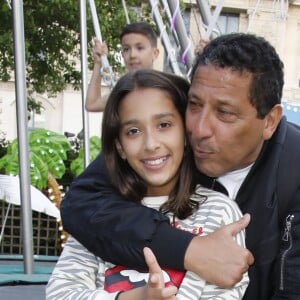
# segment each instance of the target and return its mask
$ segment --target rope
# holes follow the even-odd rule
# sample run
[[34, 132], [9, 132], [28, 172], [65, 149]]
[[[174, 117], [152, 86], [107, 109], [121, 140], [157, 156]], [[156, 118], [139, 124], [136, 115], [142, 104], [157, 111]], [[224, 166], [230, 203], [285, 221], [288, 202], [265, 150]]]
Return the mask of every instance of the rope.
[[166, 51], [168, 55], [168, 59], [171, 65], [173, 72], [178, 75], [182, 75], [181, 71], [178, 65], [177, 60], [174, 54], [174, 52], [175, 52], [171, 43], [161, 16], [158, 7], [158, 0], [149, 0], [152, 9], [151, 10], [151, 14], [157, 25], [160, 31], [160, 37], [164, 45], [165, 51]]
[[246, 33], [248, 33], [252, 24], [254, 18], [257, 12], [258, 7], [260, 4], [260, 0], [257, 0], [255, 8], [249, 20], [248, 27], [246, 31]]
[[[181, 16], [180, 6], [180, 4], [179, 0], [177, 0], [175, 8], [173, 11], [173, 14], [171, 20], [171, 27], [172, 31], [176, 32], [177, 19]], [[181, 28], [181, 30], [184, 29], [186, 37], [186, 41], [187, 45], [184, 46], [187, 48], [183, 49], [183, 51], [181, 57], [181, 62], [186, 65], [187, 65], [187, 57], [189, 53], [191, 46], [191, 42], [186, 32], [186, 28]]]
[[[96, 8], [94, 0], [89, 0], [89, 3], [91, 11], [93, 23], [94, 31], [97, 39], [102, 43], [102, 38], [100, 26], [96, 10]], [[102, 55], [101, 58], [101, 62], [102, 66], [100, 72], [104, 74], [106, 74], [107, 72], [110, 82], [110, 86], [113, 87], [115, 83], [115, 82], [113, 74], [112, 69], [110, 66], [106, 55]]]
[[0, 245], [4, 234], [4, 232], [5, 226], [8, 218], [9, 210], [10, 212], [11, 203], [9, 203], [8, 206], [5, 216], [4, 221], [2, 225], [2, 227], [0, 237]]
[[176, 20], [177, 14], [178, 14], [180, 10], [179, 10], [180, 8], [179, 1], [177, 1], [176, 8], [173, 15], [171, 19], [171, 29], [175, 31], [176, 31]]
[[7, 3], [10, 9], [12, 9], [11, 5], [11, 1], [9, 0], [7, 0]]
[[182, 62], [182, 63], [186, 64], [186, 61], [187, 55], [191, 47], [191, 43], [189, 38], [188, 43], [188, 45], [184, 51], [181, 58]]
[[[170, 24], [172, 24], [172, 16], [169, 6], [167, 2], [167, 0], [162, 0], [162, 2], [164, 6], [164, 10], [166, 13], [169, 20]], [[178, 48], [180, 45], [180, 44], [177, 33], [174, 29], [173, 32], [173, 36], [177, 45]]]

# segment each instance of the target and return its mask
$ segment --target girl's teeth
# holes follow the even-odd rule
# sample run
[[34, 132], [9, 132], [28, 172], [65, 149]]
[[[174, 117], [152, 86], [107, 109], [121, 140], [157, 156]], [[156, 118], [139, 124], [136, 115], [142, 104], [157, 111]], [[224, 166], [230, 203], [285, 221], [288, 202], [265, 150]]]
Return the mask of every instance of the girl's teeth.
[[166, 159], [166, 157], [162, 157], [164, 158], [160, 158], [155, 160], [146, 160], [145, 163], [151, 165], [158, 165], [165, 161]]

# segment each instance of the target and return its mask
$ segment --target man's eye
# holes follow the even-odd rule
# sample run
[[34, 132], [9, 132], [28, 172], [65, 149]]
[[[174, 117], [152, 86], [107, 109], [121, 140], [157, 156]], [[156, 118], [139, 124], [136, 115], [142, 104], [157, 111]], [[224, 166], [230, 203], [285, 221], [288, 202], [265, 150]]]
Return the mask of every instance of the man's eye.
[[188, 108], [193, 110], [198, 109], [200, 109], [202, 105], [199, 103], [195, 101], [191, 100], [189, 100], [188, 103]]
[[237, 115], [231, 111], [230, 111], [223, 109], [219, 109], [218, 112], [220, 119], [224, 120], [226, 122], [231, 122], [236, 120], [237, 119]]
[[229, 111], [224, 109], [219, 109], [219, 113], [222, 114], [226, 115], [227, 113], [228, 115], [231, 114], [233, 113]]
[[227, 109], [220, 109], [217, 111], [221, 114], [226, 115], [234, 115], [236, 114], [232, 111]]

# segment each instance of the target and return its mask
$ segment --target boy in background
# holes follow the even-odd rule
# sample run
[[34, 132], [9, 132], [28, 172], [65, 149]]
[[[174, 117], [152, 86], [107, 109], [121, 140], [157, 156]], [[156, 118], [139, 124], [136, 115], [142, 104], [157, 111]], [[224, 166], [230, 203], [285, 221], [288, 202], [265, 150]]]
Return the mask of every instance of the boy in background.
[[[142, 22], [127, 24], [123, 29], [120, 35], [120, 39], [122, 50], [122, 57], [123, 57], [126, 69], [130, 72], [140, 69], [152, 69], [154, 60], [159, 56], [159, 50], [157, 47], [157, 35], [149, 24]], [[88, 112], [102, 112], [104, 109], [109, 95], [101, 95], [101, 75], [100, 71], [101, 67], [101, 56], [107, 54], [108, 51], [105, 43], [102, 43], [98, 40], [96, 38], [93, 50], [94, 60], [94, 66], [92, 76], [88, 87], [85, 107]]]

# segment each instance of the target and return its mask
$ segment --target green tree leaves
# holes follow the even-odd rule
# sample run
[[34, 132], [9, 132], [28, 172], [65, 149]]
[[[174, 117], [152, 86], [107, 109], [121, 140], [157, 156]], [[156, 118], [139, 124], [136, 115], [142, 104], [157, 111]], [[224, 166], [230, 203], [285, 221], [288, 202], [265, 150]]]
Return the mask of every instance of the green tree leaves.
[[[70, 169], [73, 175], [77, 176], [84, 171], [84, 152], [82, 146], [79, 150], [78, 155], [78, 157], [71, 162]], [[93, 161], [101, 151], [101, 142], [100, 138], [96, 136], [91, 136], [90, 139], [89, 144], [90, 142], [90, 161]]]
[[[24, 0], [23, 2], [26, 62], [27, 85], [30, 91], [35, 91], [39, 93], [47, 93], [48, 95], [55, 96], [57, 92], [64, 90], [67, 84], [71, 84], [75, 89], [79, 89], [81, 80], [80, 71], [80, 16], [79, 1], [69, 0]], [[109, 46], [109, 59], [112, 66], [116, 71], [121, 66], [113, 57], [119, 43], [119, 34], [122, 28], [127, 23], [121, 0], [95, 0], [103, 38]], [[6, 81], [10, 79], [14, 69], [13, 48], [13, 24], [12, 11], [9, 7], [7, 1], [0, 1], [0, 80]], [[135, 21], [138, 17], [133, 8], [141, 6], [141, 0], [126, 0], [131, 21]], [[88, 41], [91, 41], [94, 34], [89, 4], [87, 0], [87, 21]], [[90, 63], [92, 58], [89, 54]], [[91, 44], [88, 50], [91, 51]]]
[[[35, 129], [29, 133], [29, 146], [30, 150], [29, 154], [30, 162], [30, 176], [31, 184], [39, 189], [43, 189], [47, 184], [48, 173], [51, 173], [55, 178], [60, 179], [64, 174], [66, 170], [64, 162], [67, 158], [67, 152], [72, 149], [70, 144], [65, 136], [45, 129]], [[7, 154], [0, 159], [0, 169], [4, 169], [6, 174], [11, 175], [15, 175], [19, 174], [18, 142], [16, 138], [8, 147]]]

